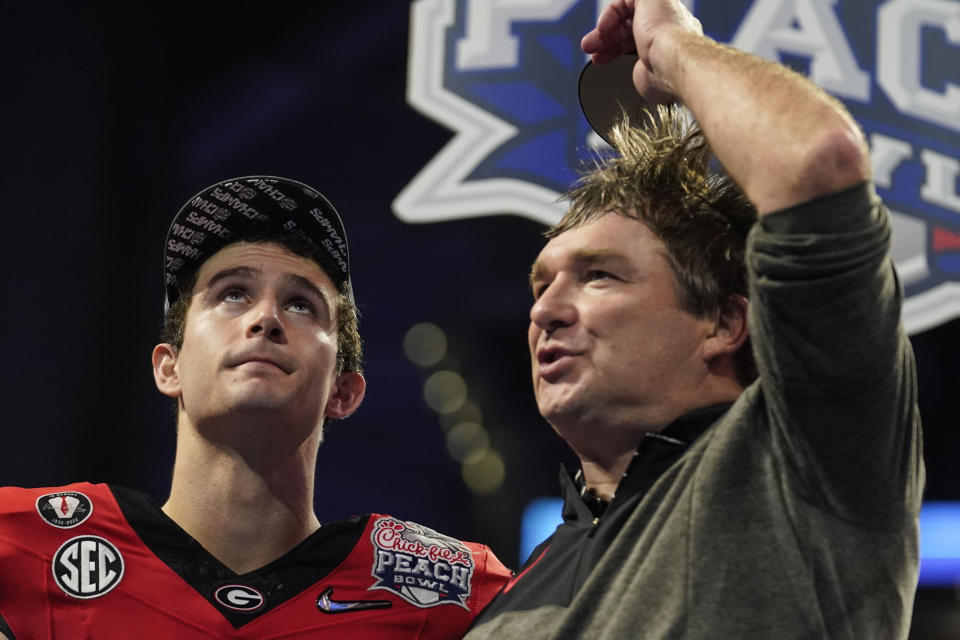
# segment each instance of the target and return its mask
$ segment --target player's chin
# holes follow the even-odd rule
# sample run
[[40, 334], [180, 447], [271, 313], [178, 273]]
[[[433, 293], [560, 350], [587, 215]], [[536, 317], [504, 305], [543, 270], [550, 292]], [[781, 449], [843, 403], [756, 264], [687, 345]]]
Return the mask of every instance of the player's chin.
[[276, 385], [262, 384], [251, 384], [242, 389], [236, 389], [230, 401], [231, 409], [238, 411], [276, 411], [289, 407], [292, 401], [290, 391], [276, 388]]

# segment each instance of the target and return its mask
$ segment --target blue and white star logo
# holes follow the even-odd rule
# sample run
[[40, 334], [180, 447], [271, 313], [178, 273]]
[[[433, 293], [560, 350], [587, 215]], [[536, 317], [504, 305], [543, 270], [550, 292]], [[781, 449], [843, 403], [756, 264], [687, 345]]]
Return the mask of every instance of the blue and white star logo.
[[454, 130], [455, 136], [395, 200], [394, 208], [399, 218], [415, 223], [500, 213], [520, 214], [545, 223], [555, 222], [563, 212], [555, 198], [576, 179], [576, 168], [585, 154], [589, 128], [580, 111], [575, 86], [585, 58], [579, 47], [580, 38], [596, 20], [597, 3], [574, 0], [539, 1], [523, 0], [487, 2], [465, 0], [422, 0], [412, 6], [408, 99], [415, 108]]
[[[908, 332], [922, 331], [960, 314], [960, 65], [960, 3], [955, 0], [882, 0], [842, 3], [831, 0], [731, 0], [720, 3], [686, 1], [711, 37], [735, 47], [792, 66], [843, 101], [864, 130], [872, 150], [875, 185], [892, 213], [894, 232], [893, 254], [907, 297], [902, 315]], [[577, 99], [577, 80], [585, 59], [578, 45], [583, 34], [593, 27], [607, 0], [418, 0], [412, 4], [408, 90], [410, 105], [454, 131], [454, 137], [394, 200], [395, 215], [407, 222], [430, 222], [485, 215], [516, 214], [550, 225], [564, 212], [556, 197], [570, 186], [599, 141], [582, 116]]]

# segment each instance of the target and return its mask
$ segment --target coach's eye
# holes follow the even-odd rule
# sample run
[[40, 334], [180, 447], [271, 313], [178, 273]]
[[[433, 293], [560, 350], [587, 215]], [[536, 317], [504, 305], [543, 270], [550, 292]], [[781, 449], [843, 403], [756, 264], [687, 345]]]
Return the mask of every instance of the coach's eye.
[[584, 279], [587, 281], [592, 281], [606, 279], [619, 279], [609, 272], [602, 270], [590, 270], [586, 272]]

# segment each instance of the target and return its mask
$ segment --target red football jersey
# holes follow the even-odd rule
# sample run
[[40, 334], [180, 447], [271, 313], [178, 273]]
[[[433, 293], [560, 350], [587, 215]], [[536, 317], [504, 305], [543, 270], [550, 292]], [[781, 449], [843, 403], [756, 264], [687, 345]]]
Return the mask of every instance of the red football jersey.
[[450, 538], [425, 527], [378, 514], [325, 525], [295, 548], [266, 566], [246, 574], [236, 575], [212, 556], [140, 493], [101, 484], [80, 483], [63, 487], [35, 489], [0, 488], [0, 628], [17, 640], [63, 640], [95, 638], [175, 638], [179, 640], [301, 638], [460, 638], [476, 614], [494, 597], [510, 574], [487, 547]]

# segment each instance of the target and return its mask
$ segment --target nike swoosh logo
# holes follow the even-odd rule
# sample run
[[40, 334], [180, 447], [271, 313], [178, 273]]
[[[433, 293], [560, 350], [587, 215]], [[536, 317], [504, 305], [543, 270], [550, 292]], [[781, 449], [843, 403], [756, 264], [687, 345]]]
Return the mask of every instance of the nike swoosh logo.
[[357, 611], [388, 608], [392, 606], [392, 602], [385, 600], [372, 600], [338, 601], [332, 599], [333, 588], [329, 587], [317, 598], [317, 606], [319, 610], [329, 614], [334, 614]]

